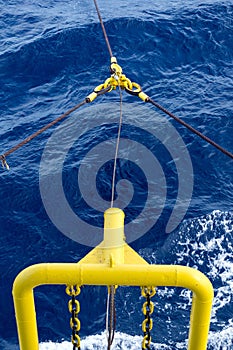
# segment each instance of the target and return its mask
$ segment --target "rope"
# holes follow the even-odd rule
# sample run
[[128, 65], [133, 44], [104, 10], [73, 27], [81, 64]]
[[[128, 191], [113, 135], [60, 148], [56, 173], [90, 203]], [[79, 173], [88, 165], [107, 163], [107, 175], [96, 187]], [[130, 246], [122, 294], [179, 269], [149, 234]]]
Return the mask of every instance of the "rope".
[[9, 167], [8, 166], [6, 162], [6, 156], [10, 155], [11, 154], [23, 146], [42, 133], [60, 121], [69, 115], [80, 107], [84, 105], [87, 101], [85, 99], [84, 101], [75, 106], [48, 124], [19, 143], [4, 153], [5, 154], [0, 155], [0, 159], [2, 162], [3, 166]]
[[233, 159], [233, 154], [206, 136], [176, 116], [154, 101], [149, 97], [148, 98], [147, 102], [149, 102], [156, 107], [178, 122], [182, 125], [184, 126], [192, 132], [200, 137], [208, 143], [215, 147], [215, 148], [219, 150], [224, 154]]
[[104, 36], [106, 42], [110, 57], [113, 57], [113, 55], [110, 45], [106, 31], [104, 25], [100, 12], [98, 7], [97, 2], [98, 1], [94, 0], [94, 2], [98, 16], [102, 29]]
[[110, 287], [107, 300], [107, 304], [106, 323], [106, 331], [108, 346], [107, 345], [107, 350], [110, 350], [114, 339], [116, 324], [116, 319], [115, 300], [115, 290], [114, 286], [110, 286]]
[[[106, 323], [106, 330], [108, 345], [107, 350], [110, 350], [114, 339], [116, 324], [116, 320], [115, 299], [115, 293], [114, 286], [110, 286], [109, 288], [110, 288], [107, 299]], [[123, 113], [122, 112], [122, 91], [120, 86], [119, 85], [120, 105], [120, 113], [118, 131], [116, 144], [114, 160], [114, 164], [112, 180], [112, 185], [111, 204], [111, 208], [113, 207], [115, 188], [116, 169], [116, 165], [119, 147], [122, 124]], [[110, 313], [109, 315], [109, 311], [110, 309]]]
[[[110, 286], [110, 290], [108, 294], [107, 301], [106, 324], [106, 328], [108, 345], [107, 350], [110, 350], [112, 345], [115, 333], [116, 322], [115, 299], [114, 290], [114, 286]], [[112, 185], [111, 204], [111, 208], [113, 207], [115, 188], [116, 169], [116, 165], [119, 147], [121, 131], [122, 123], [122, 92], [119, 84], [120, 104], [120, 114], [118, 132], [115, 153], [114, 160], [114, 164], [112, 180]], [[94, 2], [98, 16], [102, 29], [107, 46], [109, 53], [111, 59], [113, 55], [108, 38], [102, 18], [96, 0]], [[110, 314], [108, 313], [110, 308]]]
[[120, 139], [122, 124], [122, 117], [123, 119], [122, 110], [122, 91], [120, 86], [119, 85], [120, 103], [120, 116], [119, 120], [118, 133], [117, 137], [115, 153], [114, 160], [114, 164], [112, 180], [112, 187], [111, 204], [111, 209], [113, 206], [115, 190], [115, 186], [116, 170], [116, 165], [119, 148]]

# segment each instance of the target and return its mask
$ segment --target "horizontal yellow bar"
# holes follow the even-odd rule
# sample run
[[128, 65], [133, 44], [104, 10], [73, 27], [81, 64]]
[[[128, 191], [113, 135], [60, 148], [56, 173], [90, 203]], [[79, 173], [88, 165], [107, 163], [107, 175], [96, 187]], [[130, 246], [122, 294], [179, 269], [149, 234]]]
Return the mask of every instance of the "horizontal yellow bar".
[[13, 288], [13, 294], [19, 295], [24, 294], [27, 289], [32, 289], [39, 285], [48, 284], [61, 284], [70, 285], [74, 284], [83, 285], [111, 285], [115, 284], [131, 286], [145, 286], [149, 285], [160, 286], [168, 286], [188, 288], [194, 292], [200, 300], [205, 300], [213, 297], [212, 285], [207, 277], [199, 271], [189, 267], [177, 265], [118, 265], [112, 268], [108, 265], [68, 263], [43, 263], [30, 266], [24, 270], [16, 277]]

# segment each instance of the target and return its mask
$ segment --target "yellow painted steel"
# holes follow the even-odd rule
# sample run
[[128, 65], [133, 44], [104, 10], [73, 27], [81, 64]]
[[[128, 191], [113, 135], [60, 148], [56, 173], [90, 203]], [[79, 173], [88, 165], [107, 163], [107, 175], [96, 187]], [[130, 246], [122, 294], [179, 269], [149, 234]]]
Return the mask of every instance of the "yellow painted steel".
[[[24, 270], [16, 277], [13, 288], [13, 292], [20, 347], [21, 350], [35, 350], [39, 349], [33, 289], [38, 286], [48, 284], [80, 285], [103, 285], [148, 286], [167, 286], [188, 288], [193, 291], [193, 297], [190, 321], [190, 326], [188, 350], [206, 350], [213, 296], [213, 288], [207, 277], [200, 272], [190, 267], [175, 265], [149, 265], [134, 251], [125, 242], [123, 228], [124, 222], [124, 214], [120, 209], [112, 208], [105, 211], [105, 219], [104, 240], [85, 257], [78, 263], [44, 263], [31, 266]], [[110, 246], [112, 238], [114, 246]]]
[[147, 102], [149, 97], [147, 94], [141, 91], [138, 96], [145, 102]]
[[[97, 86], [92, 93], [90, 93], [86, 98], [86, 102], [90, 102], [94, 101], [96, 97], [100, 94], [104, 93], [109, 92], [116, 89], [118, 86], [122, 89], [124, 89], [129, 93], [133, 95], [139, 96], [144, 102], [147, 102], [148, 98], [148, 96], [143, 92], [142, 91], [141, 87], [138, 83], [134, 82], [130, 82], [132, 81], [124, 75], [121, 67], [117, 62], [117, 61], [116, 57], [111, 57], [111, 63], [110, 67], [111, 75], [110, 77], [106, 79], [104, 83]], [[106, 91], [104, 90], [107, 88], [111, 88]]]

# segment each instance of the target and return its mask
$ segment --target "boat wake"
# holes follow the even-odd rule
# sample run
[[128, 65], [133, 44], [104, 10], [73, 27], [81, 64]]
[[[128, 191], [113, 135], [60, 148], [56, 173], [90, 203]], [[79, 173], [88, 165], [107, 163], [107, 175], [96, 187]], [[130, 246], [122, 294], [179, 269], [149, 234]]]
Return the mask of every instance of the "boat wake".
[[[233, 318], [230, 323], [219, 332], [210, 332], [209, 336], [209, 340], [207, 350], [232, 350], [233, 343], [232, 339], [233, 329]], [[112, 346], [112, 350], [137, 350], [141, 348], [142, 336], [132, 336], [125, 333], [117, 332], [115, 336], [114, 342]], [[82, 350], [101, 350], [106, 348], [107, 344], [106, 337], [104, 333], [93, 335], [89, 336], [82, 340]], [[64, 341], [60, 343], [56, 343], [51, 341], [47, 342], [40, 343], [39, 350], [69, 350], [71, 347], [71, 343], [68, 341]], [[169, 350], [178, 349], [183, 350], [187, 349], [187, 342], [177, 342], [179, 343], [167, 344], [151, 343], [151, 350]]]
[[[116, 332], [113, 344], [111, 348], [112, 350], [129, 349], [141, 349], [142, 336], [133, 336], [120, 332]], [[82, 350], [101, 350], [107, 347], [107, 342], [105, 332], [97, 335], [93, 335], [89, 336], [82, 340]], [[71, 343], [67, 341], [63, 341], [62, 343], [58, 343], [48, 342], [41, 343], [39, 349], [42, 350], [66, 350], [70, 349]], [[151, 344], [151, 349], [171, 349], [170, 346], [163, 344]]]

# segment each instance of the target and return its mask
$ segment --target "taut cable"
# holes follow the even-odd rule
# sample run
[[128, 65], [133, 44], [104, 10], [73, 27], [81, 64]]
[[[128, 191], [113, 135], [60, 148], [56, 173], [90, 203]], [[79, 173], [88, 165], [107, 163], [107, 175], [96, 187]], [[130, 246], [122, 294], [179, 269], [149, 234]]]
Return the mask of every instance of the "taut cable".
[[20, 148], [48, 129], [63, 119], [68, 116], [73, 112], [86, 103], [86, 100], [84, 100], [84, 101], [78, 104], [57, 118], [40, 129], [36, 132], [29, 136], [25, 139], [4, 153], [5, 154], [0, 155], [0, 160], [2, 161], [2, 165], [8, 169], [9, 171], [9, 167], [6, 161], [6, 157], [14, 152]]
[[118, 153], [119, 149], [120, 140], [122, 124], [122, 120], [123, 116], [122, 111], [122, 93], [121, 88], [119, 85], [120, 103], [120, 113], [119, 122], [117, 139], [116, 144], [114, 160], [113, 174], [112, 179], [112, 187], [111, 204], [111, 209], [113, 206], [114, 199], [115, 189], [116, 169]]
[[106, 42], [110, 57], [113, 57], [113, 55], [110, 45], [107, 34], [105, 28], [100, 12], [98, 7], [97, 2], [98, 1], [94, 0], [94, 2], [98, 16], [102, 29], [104, 36]]
[[178, 122], [182, 125], [184, 126], [192, 132], [200, 137], [208, 143], [210, 144], [232, 159], [233, 159], [233, 154], [203, 134], [199, 131], [194, 128], [187, 123], [182, 120], [157, 103], [158, 102], [153, 101], [149, 96], [147, 102], [149, 102], [156, 107]]

